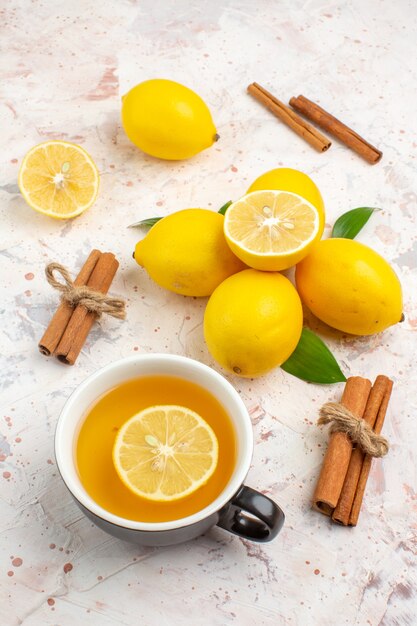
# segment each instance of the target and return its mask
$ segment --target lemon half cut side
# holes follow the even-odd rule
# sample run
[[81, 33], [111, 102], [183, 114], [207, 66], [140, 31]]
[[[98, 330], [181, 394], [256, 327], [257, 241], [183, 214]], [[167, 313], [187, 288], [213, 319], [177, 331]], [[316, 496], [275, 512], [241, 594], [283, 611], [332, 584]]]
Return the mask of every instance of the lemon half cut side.
[[63, 141], [48, 141], [35, 146], [25, 155], [20, 168], [18, 179], [18, 184], [21, 192], [27, 203], [36, 211], [57, 219], [66, 219], [78, 216], [90, 207], [96, 199], [99, 186], [99, 176], [97, 168], [89, 154], [82, 148], [76, 144]]
[[218, 443], [215, 433], [209, 425], [200, 415], [185, 407], [174, 405], [161, 405], [147, 408], [130, 418], [119, 430], [113, 448], [113, 460], [115, 468], [121, 480], [133, 493], [147, 499], [162, 502], [174, 501], [193, 493], [207, 482], [216, 469], [218, 458]]
[[317, 208], [300, 196], [294, 193], [285, 191], [268, 190], [252, 192], [232, 204], [226, 211], [224, 225], [224, 231], [227, 242], [234, 253], [244, 262], [252, 268], [268, 271], [277, 271], [289, 268], [297, 263], [306, 256], [311, 247], [320, 236], [319, 221], [319, 214]]

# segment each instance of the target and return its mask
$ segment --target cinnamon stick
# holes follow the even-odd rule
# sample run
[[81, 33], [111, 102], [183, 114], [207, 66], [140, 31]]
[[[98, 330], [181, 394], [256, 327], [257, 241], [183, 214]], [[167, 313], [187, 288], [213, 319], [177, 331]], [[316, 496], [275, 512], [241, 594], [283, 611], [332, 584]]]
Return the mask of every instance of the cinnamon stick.
[[[338, 502], [342, 490], [352, 451], [352, 442], [346, 433], [336, 432], [331, 434], [329, 443], [313, 498], [313, 507], [326, 515], [331, 516]], [[360, 377], [351, 377], [347, 379], [341, 401], [342, 404], [358, 417], [362, 417], [366, 406], [371, 387], [371, 381]]]
[[[53, 355], [63, 335], [73, 313], [73, 308], [63, 300], [51, 320], [47, 328], [38, 345], [41, 353], [46, 356]], [[99, 250], [93, 249], [74, 281], [74, 285], [81, 286], [87, 284], [101, 254]]]
[[[96, 314], [88, 311], [83, 305], [78, 305], [73, 312], [71, 317], [55, 352], [59, 360], [67, 364], [73, 365], [75, 362], [82, 348], [90, 330], [97, 316]], [[119, 264], [113, 253], [102, 253], [97, 262], [86, 285], [93, 290], [106, 294], [117, 271]]]
[[319, 132], [316, 128], [304, 120], [291, 109], [265, 89], [255, 82], [249, 85], [247, 89], [248, 93], [254, 97], [266, 107], [277, 117], [311, 145], [320, 152], [326, 151], [331, 145], [330, 140]]
[[[346, 526], [348, 525], [353, 502], [355, 497], [365, 455], [361, 448], [358, 446], [353, 449], [340, 498], [334, 511], [333, 510], [332, 520]], [[375, 424], [381, 405], [385, 398], [388, 390], [392, 384], [389, 378], [380, 374], [376, 379], [369, 396], [363, 418], [373, 429]]]
[[[349, 518], [349, 526], [356, 526], [358, 521], [359, 516], [369, 474], [372, 462], [372, 457], [368, 455], [365, 455], [362, 465], [360, 474], [352, 507]], [[381, 433], [385, 418], [389, 401], [392, 393], [393, 381], [387, 378], [387, 385], [385, 390], [385, 394], [381, 403], [374, 425], [374, 430], [377, 434]]]
[[353, 130], [315, 103], [311, 101], [302, 95], [296, 97], [292, 97], [289, 102], [292, 107], [297, 111], [326, 131], [337, 138], [343, 143], [354, 151], [370, 163], [373, 164], [377, 163], [382, 157], [382, 152], [368, 142]]

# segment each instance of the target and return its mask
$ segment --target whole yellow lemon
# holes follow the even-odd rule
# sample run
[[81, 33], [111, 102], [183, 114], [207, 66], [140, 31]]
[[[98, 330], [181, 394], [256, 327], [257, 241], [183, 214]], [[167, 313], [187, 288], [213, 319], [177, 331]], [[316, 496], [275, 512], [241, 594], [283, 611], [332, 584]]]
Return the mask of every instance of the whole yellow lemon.
[[174, 81], [163, 79], [152, 79], [141, 83], [132, 88], [122, 99], [122, 124], [129, 139], [138, 147], [146, 153], [158, 158], [170, 160], [179, 160], [189, 158], [211, 146], [218, 138], [210, 112], [203, 100], [192, 90]]
[[135, 249], [134, 257], [138, 264], [144, 267], [155, 282], [161, 286], [176, 293], [189, 296], [209, 296], [224, 279], [246, 267], [232, 252], [226, 243], [223, 231], [223, 215], [209, 210], [198, 208], [191, 208], [176, 212], [162, 219], [153, 226], [144, 239], [138, 242]]
[[247, 269], [228, 278], [218, 286], [210, 298], [206, 308], [204, 319], [204, 334], [209, 351], [218, 363], [227, 370], [244, 377], [254, 377], [264, 374], [283, 363], [292, 353], [296, 347], [301, 335], [303, 318], [301, 301], [292, 283], [283, 274]]
[[316, 207], [319, 213], [319, 227], [318, 240], [323, 232], [325, 224], [325, 209], [323, 200], [319, 189], [310, 177], [304, 173], [295, 169], [289, 168], [275, 168], [263, 174], [256, 179], [247, 190], [247, 194], [254, 191], [271, 190], [280, 190], [295, 193], [304, 198]]
[[402, 292], [399, 280], [392, 268], [379, 254], [364, 244], [348, 239], [335, 238], [319, 241], [310, 254], [296, 266], [296, 284], [302, 300], [318, 318], [332, 327], [347, 333], [359, 335], [369, 335], [379, 332], [400, 321], [402, 317]]

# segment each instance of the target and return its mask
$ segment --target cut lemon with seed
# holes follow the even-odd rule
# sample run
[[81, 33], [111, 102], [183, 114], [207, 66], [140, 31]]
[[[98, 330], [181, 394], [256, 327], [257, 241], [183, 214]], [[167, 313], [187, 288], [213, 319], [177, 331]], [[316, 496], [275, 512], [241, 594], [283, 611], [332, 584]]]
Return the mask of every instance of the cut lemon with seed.
[[207, 482], [214, 472], [217, 465], [218, 455], [218, 444], [216, 436], [211, 428], [201, 416], [185, 407], [173, 405], [162, 405], [148, 408], [140, 412], [128, 420], [119, 430], [113, 448], [113, 462], [119, 476], [125, 485], [134, 493], [144, 498], [156, 501], [174, 501], [194, 492]]
[[277, 271], [289, 268], [304, 258], [320, 235], [319, 225], [320, 221], [318, 210], [309, 202], [297, 194], [285, 191], [257, 191], [248, 194], [231, 205], [226, 211], [224, 223], [224, 231], [227, 242], [234, 253], [249, 266], [256, 269], [268, 271]]
[[20, 190], [26, 201], [33, 209], [51, 217], [62, 219], [72, 218], [82, 213], [93, 204], [97, 196], [99, 184], [99, 175], [96, 165], [86, 151], [78, 145], [62, 141], [49, 141], [38, 145], [31, 149], [24, 157], [19, 173], [18, 182]]

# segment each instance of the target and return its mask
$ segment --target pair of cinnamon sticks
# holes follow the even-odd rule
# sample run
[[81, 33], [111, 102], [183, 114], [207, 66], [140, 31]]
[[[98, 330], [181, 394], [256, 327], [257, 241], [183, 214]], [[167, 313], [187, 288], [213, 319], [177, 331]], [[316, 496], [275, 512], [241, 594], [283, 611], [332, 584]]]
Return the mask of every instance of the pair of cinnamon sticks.
[[[54, 355], [62, 362], [70, 365], [74, 364], [83, 346], [91, 328], [98, 315], [90, 311], [80, 304], [74, 308], [66, 302], [62, 301], [39, 343], [39, 351], [46, 356]], [[104, 253], [93, 249], [74, 281], [74, 286], [81, 286], [86, 285], [92, 290], [106, 294], [109, 289], [118, 268], [119, 264], [113, 253]]]
[[289, 103], [292, 108], [288, 107], [256, 82], [248, 86], [247, 91], [272, 112], [276, 116], [317, 150], [321, 152], [327, 151], [331, 145], [330, 140], [319, 132], [315, 127], [304, 120], [296, 111], [338, 139], [370, 163], [375, 165], [381, 158], [383, 153], [372, 145], [350, 128], [318, 105], [302, 95], [290, 99]]
[[[342, 432], [333, 432], [330, 437], [329, 443], [313, 498], [313, 507], [322, 513], [331, 517], [333, 521], [346, 526], [356, 526], [359, 516], [368, 477], [372, 461], [372, 457], [364, 453], [360, 447], [354, 447], [348, 435]], [[369, 380], [361, 377], [352, 377], [348, 379], [340, 402], [355, 415], [365, 420], [377, 435], [381, 433], [392, 389], [393, 383], [388, 377], [381, 375], [376, 378], [373, 387]]]

